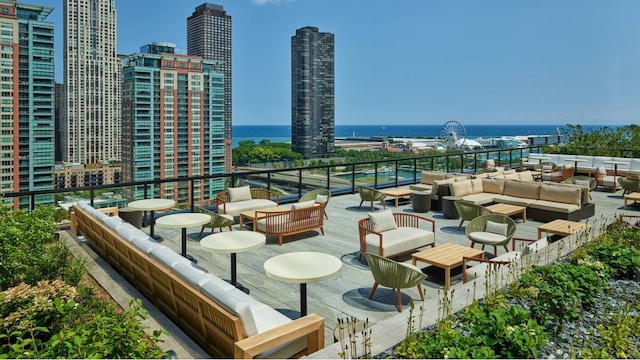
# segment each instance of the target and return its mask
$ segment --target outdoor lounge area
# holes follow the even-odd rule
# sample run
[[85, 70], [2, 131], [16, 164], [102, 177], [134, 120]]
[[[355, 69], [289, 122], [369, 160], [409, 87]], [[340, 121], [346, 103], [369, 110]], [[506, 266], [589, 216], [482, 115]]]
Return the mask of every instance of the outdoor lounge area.
[[[385, 287], [378, 288], [370, 300], [374, 279], [364, 256], [360, 257], [360, 246], [358, 230], [358, 220], [366, 218], [371, 210], [368, 206], [359, 207], [361, 197], [356, 193], [332, 196], [325, 209], [328, 217], [324, 222], [324, 237], [318, 229], [287, 236], [282, 246], [277, 236], [266, 235], [266, 244], [237, 255], [236, 274], [239, 283], [251, 297], [274, 309], [290, 319], [301, 318], [301, 288], [299, 284], [281, 281], [266, 274], [264, 265], [266, 261], [278, 255], [296, 252], [316, 252], [329, 254], [340, 260], [342, 267], [337, 275], [317, 282], [310, 282], [305, 288], [308, 313], [318, 315], [324, 319], [324, 350], [319, 352], [319, 358], [337, 357], [341, 347], [334, 348], [334, 331], [338, 318], [354, 317], [362, 320], [367, 319], [374, 324], [372, 332], [384, 334], [384, 341], [379, 337], [373, 337], [374, 354], [380, 348], [386, 348], [401, 340], [405, 332], [397, 330], [399, 326], [406, 326], [408, 311], [398, 313], [398, 302], [408, 310], [411, 301], [422, 303], [417, 287], [401, 288], [400, 299], [396, 290]], [[462, 231], [458, 229], [460, 218], [444, 218], [442, 211], [430, 210], [425, 213], [418, 213], [414, 211], [410, 202], [395, 207], [392, 198], [387, 198], [386, 206], [396, 212], [420, 215], [435, 221], [435, 247], [450, 243], [470, 248], [471, 243], [463, 231], [468, 222], [462, 224]], [[199, 243], [201, 226], [187, 227], [186, 245], [188, 254], [194, 257], [199, 267], [224, 280], [231, 280], [230, 253], [213, 252], [203, 248]], [[596, 204], [595, 215], [581, 221], [585, 223], [592, 223], [621, 214], [638, 212], [634, 207], [624, 211], [622, 192], [592, 191], [592, 202]], [[437, 304], [437, 299], [443, 296], [442, 290], [445, 283], [445, 271], [419, 261], [417, 265], [427, 277], [420, 284], [425, 293], [425, 304]], [[164, 239], [163, 245], [179, 253], [182, 246], [180, 229], [159, 227], [154, 230]], [[537, 238], [539, 233], [538, 227], [546, 223], [529, 218], [526, 222], [518, 220], [515, 236], [521, 238]], [[192, 342], [180, 341], [183, 357], [207, 357], [206, 353]], [[451, 289], [461, 288], [470, 284], [463, 284], [461, 267], [451, 269], [450, 277]], [[251, 231], [252, 225], [244, 223], [242, 227], [237, 222], [232, 226], [233, 232]], [[394, 259], [408, 264], [412, 263], [411, 252]], [[425, 313], [433, 315], [437, 312], [437, 305], [426, 309]], [[484, 256], [491, 256], [494, 248], [487, 248]], [[204, 229], [203, 238], [210, 234], [210, 229]], [[504, 253], [504, 249], [498, 247], [498, 255]], [[158, 213], [156, 218], [161, 218], [167, 214]], [[383, 210], [381, 206], [376, 206], [376, 211]], [[146, 227], [142, 231], [148, 233], [150, 228]], [[384, 328], [394, 328], [391, 332]], [[279, 204], [286, 207], [291, 204]]]

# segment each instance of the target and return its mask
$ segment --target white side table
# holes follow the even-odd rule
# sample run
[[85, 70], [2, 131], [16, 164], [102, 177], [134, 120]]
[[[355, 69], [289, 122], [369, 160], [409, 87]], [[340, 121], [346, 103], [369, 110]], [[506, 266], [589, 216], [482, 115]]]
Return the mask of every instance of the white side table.
[[220, 253], [231, 253], [231, 284], [238, 287], [237, 280], [237, 270], [236, 253], [248, 251], [261, 247], [266, 243], [266, 237], [264, 234], [252, 231], [230, 231], [228, 232], [221, 232], [209, 235], [200, 240], [200, 244], [203, 249]]
[[172, 208], [175, 204], [174, 200], [166, 199], [145, 199], [141, 200], [133, 201], [127, 204], [129, 208], [142, 211], [150, 211], [150, 236], [157, 240], [161, 240], [161, 238], [155, 235], [154, 231], [155, 217], [155, 210], [159, 210], [163, 209]]
[[182, 256], [196, 263], [196, 261], [193, 257], [187, 254], [186, 239], [187, 235], [186, 231], [187, 227], [199, 226], [211, 222], [211, 216], [207, 214], [197, 213], [180, 213], [176, 214], [172, 214], [161, 217], [156, 221], [156, 224], [161, 227], [172, 228], [182, 228]]
[[307, 316], [307, 299], [306, 284], [310, 282], [316, 282], [328, 279], [336, 276], [340, 273], [342, 266], [341, 261], [334, 256], [328, 254], [315, 252], [293, 252], [275, 256], [267, 260], [264, 264], [265, 273], [269, 277], [284, 282], [300, 284], [301, 300], [301, 317]]

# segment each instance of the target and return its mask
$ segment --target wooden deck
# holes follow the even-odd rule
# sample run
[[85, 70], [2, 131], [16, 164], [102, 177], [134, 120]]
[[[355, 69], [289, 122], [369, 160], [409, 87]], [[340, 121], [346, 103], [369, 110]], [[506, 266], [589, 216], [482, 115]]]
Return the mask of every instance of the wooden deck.
[[[341, 260], [343, 265], [341, 273], [335, 278], [308, 284], [307, 288], [309, 313], [316, 313], [326, 319], [325, 337], [327, 346], [333, 345], [333, 331], [338, 318], [354, 317], [376, 323], [393, 323], [384, 320], [395, 319], [396, 323], [406, 323], [410, 301], [421, 303], [416, 288], [402, 290], [403, 313], [397, 313], [397, 294], [388, 288], [379, 288], [372, 300], [367, 299], [374, 281], [364, 258], [358, 260], [359, 250], [357, 220], [366, 216], [370, 209], [367, 203], [359, 209], [360, 198], [357, 194], [333, 196], [327, 207], [328, 220], [324, 222], [325, 236], [316, 231], [285, 237], [283, 246], [278, 245], [277, 237], [267, 237], [266, 245], [258, 249], [237, 254], [237, 281], [249, 290], [252, 296], [292, 318], [298, 318], [300, 309], [300, 285], [282, 282], [266, 277], [263, 265], [266, 260], [278, 254], [297, 251], [314, 251], [332, 254]], [[196, 258], [199, 266], [224, 279], [230, 279], [230, 255], [209, 252], [200, 247], [198, 240], [199, 226], [187, 230], [187, 252]], [[615, 193], [595, 190], [592, 202], [596, 203], [596, 215], [583, 221], [592, 223], [612, 218], [620, 213], [640, 213], [640, 208], [631, 207], [623, 211], [622, 190]], [[445, 219], [441, 212], [433, 211], [423, 214], [436, 221], [436, 244], [451, 243], [471, 245], [464, 233], [464, 228], [457, 230], [459, 219]], [[421, 285], [426, 292], [425, 301], [441, 296], [438, 291], [444, 286], [444, 271], [420, 262], [418, 264], [429, 277]], [[156, 233], [164, 238], [164, 244], [179, 252], [181, 248], [181, 229], [156, 228]], [[518, 222], [516, 237], [537, 238], [537, 226], [543, 223], [530, 219], [526, 222]], [[410, 202], [401, 203], [398, 208], [393, 207], [393, 199], [389, 198], [385, 204], [395, 212], [413, 212]], [[457, 268], [451, 272], [451, 285], [453, 290], [462, 283], [462, 274]], [[373, 344], [375, 348], [389, 348], [389, 344], [377, 339]], [[236, 222], [233, 231], [243, 231], [251, 229], [247, 225], [241, 230]], [[394, 344], [397, 337], [403, 338], [403, 333], [388, 337]], [[384, 329], [387, 334], [398, 333], [397, 329]], [[411, 263], [411, 255], [399, 259]], [[206, 229], [202, 236], [210, 234]], [[378, 202], [376, 209], [382, 208]], [[438, 312], [437, 308], [428, 311]], [[339, 357], [337, 352], [332, 357]], [[148, 232], [148, 227], [142, 229]]]

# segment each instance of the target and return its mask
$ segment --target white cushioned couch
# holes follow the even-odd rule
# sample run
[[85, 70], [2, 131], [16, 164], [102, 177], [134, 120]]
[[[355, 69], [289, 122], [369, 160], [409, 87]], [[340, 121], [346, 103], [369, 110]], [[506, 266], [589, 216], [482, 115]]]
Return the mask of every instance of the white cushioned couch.
[[[462, 266], [463, 272], [463, 284], [470, 280], [483, 277], [500, 266], [511, 263], [516, 260], [522, 257], [531, 255], [537, 252], [543, 252], [548, 245], [548, 239], [544, 238], [537, 240], [518, 238], [513, 238], [512, 243], [512, 250], [491, 259], [481, 259], [470, 257], [464, 257]], [[517, 241], [529, 242], [521, 251], [517, 250], [516, 245]]]
[[241, 212], [276, 207], [279, 203], [279, 198], [278, 194], [267, 189], [251, 188], [247, 185], [242, 187], [230, 188], [217, 194], [216, 197], [216, 205], [218, 213], [222, 214], [226, 214], [237, 217]]
[[360, 252], [359, 259], [364, 253], [369, 252], [386, 257], [390, 257], [415, 250], [427, 246], [435, 247], [435, 221], [418, 215], [407, 213], [394, 213], [389, 209], [381, 211], [370, 213], [368, 217], [359, 220], [358, 222], [360, 245]]
[[527, 207], [527, 216], [542, 221], [549, 221], [557, 219], [578, 220], [594, 215], [596, 206], [590, 202], [588, 186], [527, 181], [505, 178], [478, 178], [455, 182], [449, 185], [450, 195], [481, 205], [496, 203], [503, 203]]
[[291, 320], [279, 312], [196, 265], [173, 250], [157, 242], [135, 227], [116, 216], [110, 217], [84, 202], [79, 202], [74, 208], [72, 218], [80, 231], [102, 256], [149, 300], [213, 357], [237, 358], [256, 357], [268, 357], [283, 358], [313, 353], [324, 346], [324, 319], [313, 313], [296, 320]]

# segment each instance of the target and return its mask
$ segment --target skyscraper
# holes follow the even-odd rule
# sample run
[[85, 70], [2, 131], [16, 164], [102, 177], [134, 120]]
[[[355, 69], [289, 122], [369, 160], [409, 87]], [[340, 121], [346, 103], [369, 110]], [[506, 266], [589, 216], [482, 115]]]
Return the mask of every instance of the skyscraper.
[[232, 40], [231, 16], [226, 13], [222, 6], [209, 3], [204, 3], [195, 9], [191, 16], [187, 18], [187, 54], [199, 56], [206, 60], [217, 60], [217, 70], [224, 74], [224, 129], [225, 147], [224, 152], [226, 172], [231, 172], [232, 167]]
[[[0, 187], [2, 192], [11, 192], [45, 190], [52, 190], [54, 186], [53, 170], [54, 158], [54, 24], [45, 20], [54, 8], [17, 2], [13, 0], [0, 0], [0, 89], [0, 156], [2, 160], [0, 164]], [[28, 197], [12, 199], [14, 208], [31, 209], [35, 205], [55, 202], [52, 194], [35, 196], [33, 205]]]
[[[217, 62], [213, 60], [204, 60], [200, 57], [175, 53], [175, 45], [168, 43], [154, 43], [141, 48], [144, 52], [133, 54], [123, 59], [123, 81], [122, 88], [123, 124], [122, 177], [125, 182], [152, 180], [181, 177], [224, 173], [224, 75], [215, 70]], [[193, 201], [215, 198], [216, 193], [224, 189], [224, 179], [194, 180], [194, 189], [191, 193], [188, 182], [153, 184], [146, 189], [151, 197], [172, 199], [178, 203], [188, 203], [193, 192]], [[132, 200], [143, 199], [146, 192], [143, 185], [127, 189], [127, 197]]]
[[291, 40], [292, 52], [292, 104], [292, 115], [291, 126], [292, 150], [302, 154], [305, 159], [332, 156], [335, 151], [335, 113], [334, 90], [335, 86], [334, 65], [334, 34], [319, 32], [317, 27], [304, 27], [297, 30]]
[[121, 160], [121, 134], [120, 69], [121, 65], [116, 49], [116, 17], [115, 0], [64, 0], [64, 72], [63, 72], [67, 103], [63, 126], [63, 161], [76, 163], [93, 164], [109, 160]]

